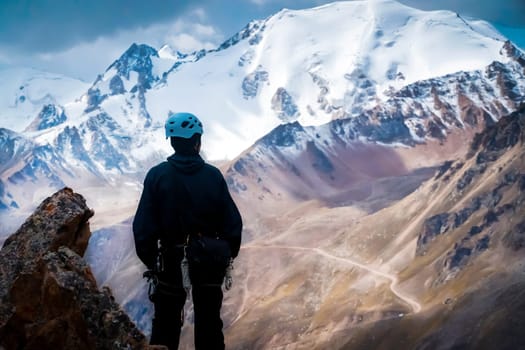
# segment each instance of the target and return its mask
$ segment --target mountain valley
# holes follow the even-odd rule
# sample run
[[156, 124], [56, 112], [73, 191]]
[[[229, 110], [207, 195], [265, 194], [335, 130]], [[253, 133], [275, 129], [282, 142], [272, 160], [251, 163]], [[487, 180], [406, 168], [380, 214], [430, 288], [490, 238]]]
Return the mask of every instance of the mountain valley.
[[[142, 273], [145, 269], [136, 256], [130, 228], [146, 171], [172, 152], [163, 135], [163, 121], [170, 111], [187, 110], [195, 112], [204, 121], [203, 156], [221, 169], [244, 218], [243, 246], [235, 264], [233, 289], [225, 294], [223, 310], [224, 332], [229, 349], [525, 349], [520, 330], [524, 328], [525, 244], [525, 54], [489, 26], [447, 11], [424, 12], [387, 0], [340, 2], [300, 11], [284, 10], [264, 20], [254, 21], [215, 49], [183, 54], [167, 47], [157, 50], [145, 44], [134, 44], [89, 86], [67, 80], [75, 99], [58, 92], [27, 106], [0, 105], [0, 118], [11, 115], [0, 127], [0, 245], [20, 225], [42, 199], [66, 185], [84, 196], [95, 214], [90, 220], [93, 231], [85, 255], [99, 286], [109, 286], [115, 298], [142, 332], [150, 334], [152, 311]], [[193, 349], [192, 310], [188, 307], [180, 349]], [[41, 91], [42, 80], [26, 79], [22, 85], [28, 91]], [[6, 94], [12, 99], [22, 93], [17, 82]], [[334, 32], [345, 40], [333, 41]]]

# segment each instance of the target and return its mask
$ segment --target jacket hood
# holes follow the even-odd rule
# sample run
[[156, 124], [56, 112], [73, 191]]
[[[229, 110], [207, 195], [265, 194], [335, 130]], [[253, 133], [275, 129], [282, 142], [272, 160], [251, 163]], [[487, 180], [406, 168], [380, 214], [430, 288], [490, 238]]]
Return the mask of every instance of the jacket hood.
[[198, 155], [184, 155], [174, 154], [168, 157], [167, 161], [181, 171], [181, 172], [189, 174], [194, 173], [201, 169], [205, 163], [203, 159]]

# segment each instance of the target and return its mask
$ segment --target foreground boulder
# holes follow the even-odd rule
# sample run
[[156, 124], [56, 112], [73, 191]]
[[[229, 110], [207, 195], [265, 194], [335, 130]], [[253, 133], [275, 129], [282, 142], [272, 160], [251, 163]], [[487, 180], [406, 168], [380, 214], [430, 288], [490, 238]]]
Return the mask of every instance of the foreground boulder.
[[90, 235], [88, 219], [93, 216], [93, 211], [88, 208], [83, 197], [67, 187], [45, 200], [27, 220], [18, 231], [6, 240], [0, 252], [0, 349], [140, 349], [147, 348], [146, 338], [135, 326], [115, 301], [109, 289], [99, 290], [89, 267], [81, 257], [85, 252]]

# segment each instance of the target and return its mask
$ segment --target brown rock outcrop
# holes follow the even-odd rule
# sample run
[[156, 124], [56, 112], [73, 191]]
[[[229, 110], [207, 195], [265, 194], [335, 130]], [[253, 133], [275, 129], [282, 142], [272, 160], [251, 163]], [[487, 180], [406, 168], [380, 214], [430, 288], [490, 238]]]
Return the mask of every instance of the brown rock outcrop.
[[93, 211], [88, 208], [83, 197], [66, 188], [46, 199], [26, 221], [17, 232], [8, 238], [0, 251], [0, 348], [13, 349], [136, 349], [147, 348], [145, 336], [139, 331], [116, 302], [107, 287], [100, 291], [88, 265], [81, 258], [87, 246], [90, 235], [88, 219], [93, 216]]

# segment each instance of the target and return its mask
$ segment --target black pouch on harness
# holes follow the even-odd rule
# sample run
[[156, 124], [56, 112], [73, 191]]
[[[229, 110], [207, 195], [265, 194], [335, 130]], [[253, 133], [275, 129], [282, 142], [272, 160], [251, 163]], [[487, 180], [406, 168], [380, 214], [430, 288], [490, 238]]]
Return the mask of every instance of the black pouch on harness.
[[231, 257], [231, 250], [228, 242], [222, 239], [203, 235], [195, 236], [191, 235], [186, 250], [187, 257], [189, 261], [197, 264], [206, 265], [223, 268], [227, 267], [229, 265]]

